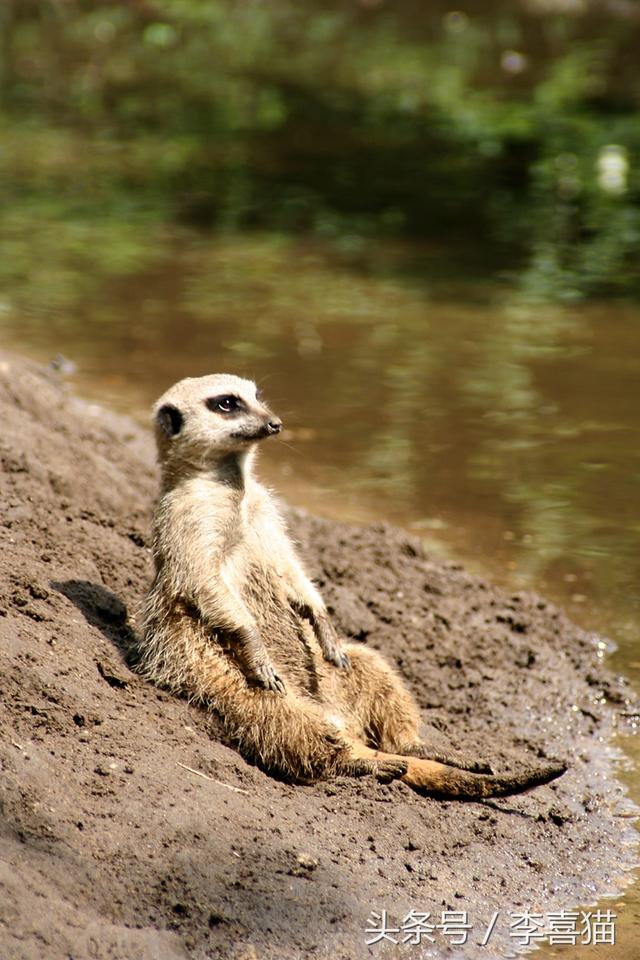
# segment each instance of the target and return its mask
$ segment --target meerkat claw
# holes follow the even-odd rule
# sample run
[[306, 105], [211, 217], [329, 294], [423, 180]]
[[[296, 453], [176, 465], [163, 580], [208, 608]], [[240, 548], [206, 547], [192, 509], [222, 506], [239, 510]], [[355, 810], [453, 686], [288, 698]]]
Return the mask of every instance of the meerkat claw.
[[351, 662], [347, 654], [341, 651], [339, 653], [339, 661], [338, 666], [343, 669], [347, 670], [351, 670]]
[[335, 649], [325, 654], [325, 659], [340, 669], [349, 670], [351, 669], [351, 663], [347, 653], [337, 647]]
[[265, 688], [283, 696], [286, 695], [286, 689], [283, 682], [270, 665], [266, 665], [256, 669], [256, 679], [259, 684]]
[[325, 618], [321, 618], [316, 625], [317, 637], [325, 660], [331, 663], [340, 669], [350, 670], [351, 664], [348, 656], [342, 647], [336, 632], [330, 622]]

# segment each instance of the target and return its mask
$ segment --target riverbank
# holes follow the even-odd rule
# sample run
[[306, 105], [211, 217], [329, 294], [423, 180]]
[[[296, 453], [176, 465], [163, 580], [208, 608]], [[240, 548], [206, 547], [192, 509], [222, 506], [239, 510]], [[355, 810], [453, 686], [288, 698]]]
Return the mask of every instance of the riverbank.
[[[466, 912], [471, 927], [464, 957], [503, 956], [512, 916], [527, 909], [543, 914], [592, 900], [616, 887], [634, 859], [609, 742], [619, 715], [629, 712], [633, 694], [602, 663], [604, 642], [571, 624], [560, 610], [528, 593], [511, 594], [423, 553], [420, 541], [384, 524], [355, 528], [292, 511], [292, 527], [344, 633], [385, 652], [409, 682], [437, 736], [506, 770], [520, 762], [550, 756], [569, 760], [571, 770], [555, 784], [506, 801], [470, 805], [421, 799], [403, 785], [348, 780], [296, 788], [272, 780], [216, 741], [208, 715], [138, 680], [123, 657], [149, 577], [148, 525], [156, 478], [150, 437], [130, 421], [72, 397], [52, 372], [11, 356], [1, 356], [0, 393], [4, 427], [0, 446], [4, 511], [0, 591], [2, 653], [0, 722], [3, 808], [0, 941], [7, 956], [18, 958], [204, 957], [361, 957], [380, 953], [365, 931], [372, 912], [386, 910], [394, 927], [412, 910], [440, 919], [443, 911]], [[439, 952], [459, 952], [443, 929], [433, 933]], [[477, 946], [494, 911], [500, 914], [488, 946]], [[413, 954], [409, 943], [393, 948], [398, 957]]]

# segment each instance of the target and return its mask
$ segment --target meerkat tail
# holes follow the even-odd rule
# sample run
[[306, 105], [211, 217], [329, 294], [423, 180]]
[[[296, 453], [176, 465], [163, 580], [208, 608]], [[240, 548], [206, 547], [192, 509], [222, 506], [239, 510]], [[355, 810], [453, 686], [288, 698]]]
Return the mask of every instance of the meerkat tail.
[[548, 783], [560, 776], [566, 771], [567, 767], [559, 762], [536, 767], [531, 767], [519, 773], [502, 775], [495, 775], [472, 773], [434, 761], [413, 758], [409, 758], [407, 772], [401, 779], [422, 794], [437, 798], [451, 798], [463, 800], [475, 800], [493, 797], [503, 797], [524, 792], [534, 787]]

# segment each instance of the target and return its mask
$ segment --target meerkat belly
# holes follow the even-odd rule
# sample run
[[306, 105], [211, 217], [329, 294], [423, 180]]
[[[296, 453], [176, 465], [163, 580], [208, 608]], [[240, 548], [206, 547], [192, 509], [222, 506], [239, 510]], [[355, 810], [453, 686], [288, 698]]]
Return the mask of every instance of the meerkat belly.
[[276, 571], [253, 567], [248, 570], [244, 583], [243, 598], [257, 623], [261, 638], [277, 670], [287, 685], [318, 700], [322, 700], [328, 670], [310, 624], [296, 613], [289, 604]]

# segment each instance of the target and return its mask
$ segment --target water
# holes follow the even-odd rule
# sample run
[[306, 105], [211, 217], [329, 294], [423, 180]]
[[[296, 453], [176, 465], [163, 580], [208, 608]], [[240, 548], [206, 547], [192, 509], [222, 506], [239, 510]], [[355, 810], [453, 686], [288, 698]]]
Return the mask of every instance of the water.
[[[580, 624], [603, 632], [618, 644], [610, 666], [628, 675], [640, 690], [640, 516], [638, 512], [640, 397], [640, 306], [621, 302], [552, 306], [527, 302], [508, 283], [466, 284], [456, 277], [455, 265], [438, 250], [387, 245], [374, 251], [334, 250], [272, 236], [228, 237], [213, 241], [182, 233], [157, 236], [142, 258], [123, 269], [121, 261], [106, 256], [90, 277], [55, 255], [55, 244], [33, 278], [24, 274], [7, 289], [0, 322], [6, 345], [47, 360], [60, 353], [78, 365], [73, 380], [79, 391], [146, 420], [149, 404], [179, 377], [226, 370], [255, 378], [287, 426], [282, 443], [272, 442], [263, 450], [261, 473], [293, 502], [341, 519], [390, 519], [425, 537], [431, 549], [462, 559], [468, 566], [514, 588], [530, 587], [562, 603]], [[617, 903], [619, 944], [598, 954], [620, 960], [637, 956], [640, 897], [637, 886]], [[635, 799], [640, 801], [638, 766], [623, 775]], [[587, 949], [561, 948], [546, 953], [581, 958]], [[637, 741], [628, 737], [622, 744], [629, 755], [640, 756]]]

